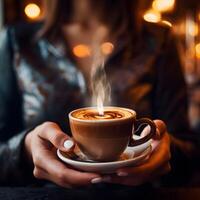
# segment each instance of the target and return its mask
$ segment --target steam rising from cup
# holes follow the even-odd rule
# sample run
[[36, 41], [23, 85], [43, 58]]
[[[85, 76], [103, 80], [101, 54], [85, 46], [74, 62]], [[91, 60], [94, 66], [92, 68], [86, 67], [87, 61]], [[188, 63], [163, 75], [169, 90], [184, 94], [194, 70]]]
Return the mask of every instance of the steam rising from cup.
[[110, 104], [111, 98], [111, 88], [108, 80], [107, 79], [106, 73], [105, 70], [105, 64], [106, 56], [101, 50], [100, 46], [100, 42], [105, 35], [106, 34], [106, 30], [102, 27], [101, 26], [98, 30], [97, 38], [95, 38], [93, 47], [94, 51], [92, 67], [91, 74], [91, 78], [92, 98], [92, 105], [97, 107], [99, 115], [102, 116], [104, 116], [104, 106], [108, 106]]
[[106, 73], [104, 67], [104, 62], [103, 62], [99, 65], [98, 65], [92, 69], [92, 74], [91, 78], [92, 90], [93, 94], [92, 97], [93, 105], [97, 106], [97, 107], [99, 114], [99, 115], [103, 116], [104, 114], [104, 107], [105, 105], [109, 105], [111, 98], [110, 99], [111, 93], [111, 88], [109, 83], [107, 80]]

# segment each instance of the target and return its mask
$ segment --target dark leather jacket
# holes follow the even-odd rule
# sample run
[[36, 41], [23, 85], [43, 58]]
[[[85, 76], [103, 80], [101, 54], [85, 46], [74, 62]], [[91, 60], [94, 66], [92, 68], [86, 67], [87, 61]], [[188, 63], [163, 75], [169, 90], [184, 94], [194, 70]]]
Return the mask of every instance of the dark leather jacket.
[[[79, 71], [70, 55], [69, 50], [63, 39], [59, 38], [54, 42], [50, 42], [46, 39], [42, 38], [36, 41], [34, 39], [35, 34], [41, 25], [39, 24], [22, 24], [5, 29], [0, 35], [0, 142], [0, 172], [0, 184], [19, 184], [24, 183], [29, 180], [32, 172], [28, 169], [25, 157], [23, 151], [23, 145], [24, 131], [45, 121], [53, 121], [59, 124], [63, 130], [70, 134], [67, 118], [67, 113], [73, 109], [87, 105], [88, 99], [90, 95], [83, 74]], [[116, 44], [115, 50], [106, 63], [106, 72], [111, 84], [113, 104], [119, 106], [128, 107], [136, 110], [139, 117], [150, 117], [154, 119], [161, 119], [165, 121], [169, 132], [177, 138], [185, 140], [193, 140], [194, 136], [190, 134], [187, 113], [187, 99], [186, 88], [175, 43], [169, 29], [163, 25], [150, 24], [145, 26], [142, 35], [144, 43], [143, 47], [137, 55], [133, 55], [126, 60], [121, 56], [125, 50], [127, 42], [125, 39]], [[178, 151], [184, 156], [180, 148], [172, 155], [172, 161], [175, 155], [175, 161]]]

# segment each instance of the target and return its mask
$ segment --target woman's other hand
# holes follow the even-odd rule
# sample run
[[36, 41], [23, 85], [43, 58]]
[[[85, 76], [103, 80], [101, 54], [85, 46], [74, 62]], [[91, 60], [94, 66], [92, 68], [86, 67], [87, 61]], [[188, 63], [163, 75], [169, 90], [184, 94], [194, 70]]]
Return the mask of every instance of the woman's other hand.
[[140, 185], [144, 183], [153, 181], [160, 177], [160, 176], [165, 174], [169, 172], [171, 168], [170, 165], [169, 161], [171, 156], [170, 151], [170, 140], [169, 135], [167, 131], [166, 126], [161, 120], [156, 120], [154, 121], [157, 127], [157, 135], [155, 139], [154, 139], [152, 143], [153, 151], [148, 161], [141, 165], [136, 167], [129, 167], [117, 170], [115, 175], [110, 176], [106, 177], [107, 181], [108, 182], [117, 184], [121, 184], [125, 185], [134, 186]]
[[43, 179], [51, 181], [63, 187], [68, 187], [68, 188], [87, 185], [93, 183], [101, 182], [102, 178], [98, 174], [92, 173], [88, 173], [77, 171], [68, 167], [68, 166], [57, 159], [56, 153], [56, 149], [60, 149], [61, 151], [66, 152], [71, 151], [74, 147], [74, 142], [64, 133], [61, 130], [57, 124], [52, 122], [46, 122], [41, 125], [37, 127], [32, 131], [28, 133], [25, 139], [25, 146], [26, 154], [31, 162], [33, 163], [34, 167], [33, 173], [35, 177], [39, 179]]

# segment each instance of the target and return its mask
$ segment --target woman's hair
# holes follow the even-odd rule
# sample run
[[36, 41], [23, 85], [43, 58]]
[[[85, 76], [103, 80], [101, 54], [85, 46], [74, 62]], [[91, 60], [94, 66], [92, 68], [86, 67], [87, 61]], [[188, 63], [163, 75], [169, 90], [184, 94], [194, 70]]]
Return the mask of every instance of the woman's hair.
[[[132, 36], [138, 33], [140, 24], [139, 4], [139, 0], [91, 0], [92, 5], [96, 10], [101, 21], [109, 27], [111, 34], [120, 35], [124, 35], [131, 34]], [[74, 0], [46, 0], [47, 8], [47, 15], [43, 26], [39, 33], [42, 38], [43, 36], [52, 37], [60, 28], [64, 24], [70, 23], [71, 19], [71, 16], [73, 12], [72, 1]]]

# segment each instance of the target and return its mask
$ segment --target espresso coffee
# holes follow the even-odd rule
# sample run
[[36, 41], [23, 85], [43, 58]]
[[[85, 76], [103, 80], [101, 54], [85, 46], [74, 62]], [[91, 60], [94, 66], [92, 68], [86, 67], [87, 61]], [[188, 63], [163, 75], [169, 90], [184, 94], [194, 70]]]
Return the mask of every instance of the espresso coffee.
[[132, 129], [134, 120], [136, 116], [135, 112], [129, 109], [122, 108], [118, 107], [104, 107], [104, 115], [99, 115], [97, 108], [90, 107], [88, 108], [83, 108], [73, 111], [69, 114], [70, 124], [71, 129], [73, 137], [80, 149], [89, 159], [100, 161], [107, 161], [116, 160], [121, 154], [127, 146], [130, 138], [132, 134]]
[[96, 108], [91, 108], [89, 109], [75, 111], [72, 115], [74, 117], [81, 120], [113, 120], [117, 119], [128, 118], [132, 116], [133, 114], [130, 112], [126, 110], [118, 108], [106, 109], [104, 110], [104, 114], [102, 115], [100, 115]]
[[151, 133], [143, 138], [135, 141], [130, 145], [140, 144], [150, 139], [156, 132], [156, 127], [154, 123], [149, 119], [142, 118], [140, 119], [136, 119], [136, 112], [130, 109], [123, 108], [119, 107], [104, 107], [104, 115], [100, 115], [97, 108], [91, 107], [86, 108], [81, 108], [73, 111], [69, 113], [70, 126], [74, 140], [80, 149], [89, 159], [97, 161], [110, 161], [117, 160], [119, 157], [130, 143], [134, 129], [135, 125], [145, 124], [149, 124], [151, 127]]

